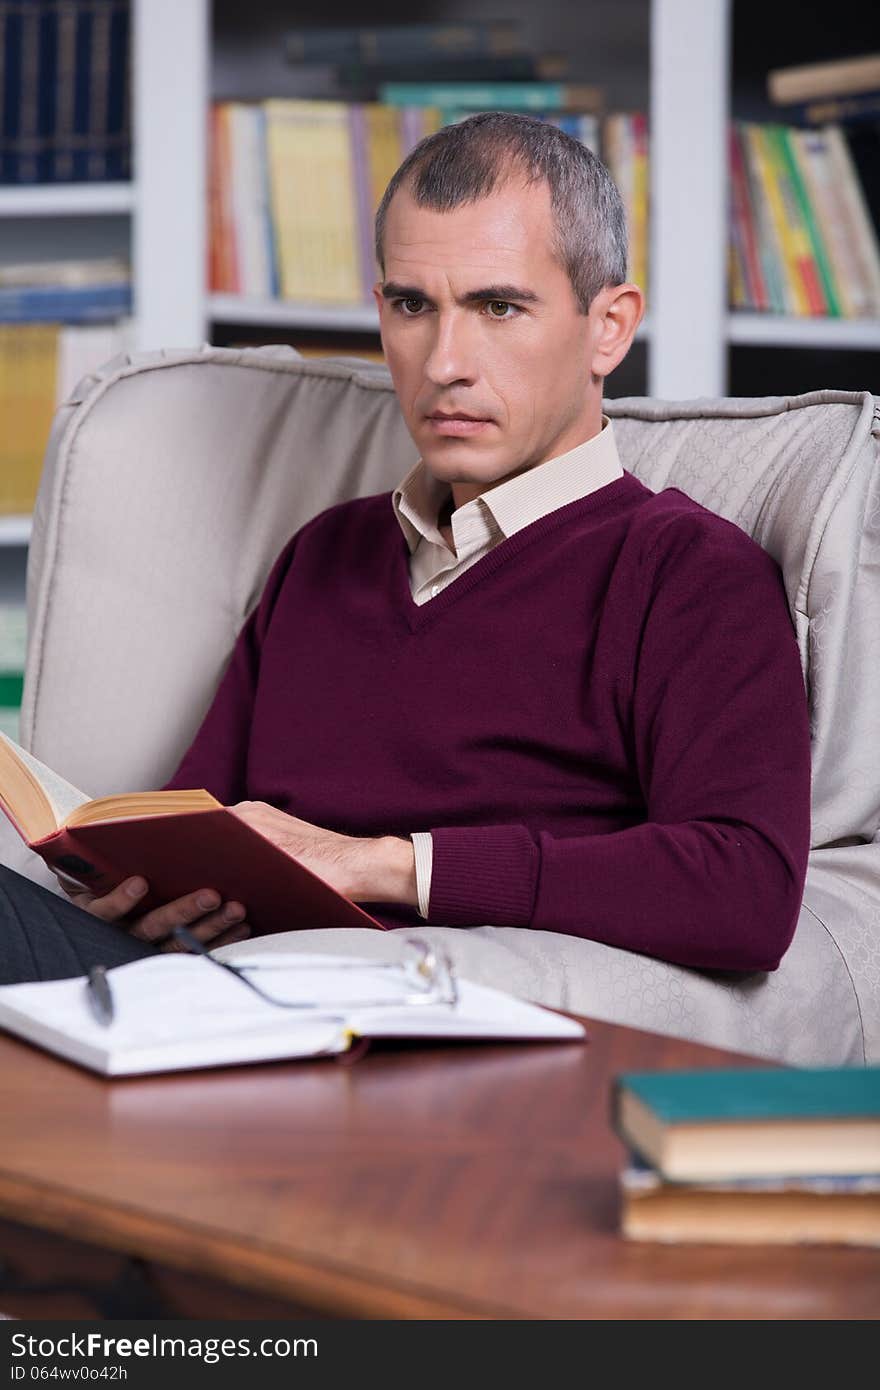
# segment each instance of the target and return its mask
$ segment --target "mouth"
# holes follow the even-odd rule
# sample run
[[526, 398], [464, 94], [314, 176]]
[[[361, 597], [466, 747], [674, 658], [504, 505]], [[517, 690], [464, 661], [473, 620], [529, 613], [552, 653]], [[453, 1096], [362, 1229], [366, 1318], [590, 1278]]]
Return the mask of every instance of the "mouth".
[[436, 433], [447, 435], [471, 435], [479, 432], [494, 423], [490, 418], [477, 417], [461, 412], [435, 412], [425, 417], [428, 426]]

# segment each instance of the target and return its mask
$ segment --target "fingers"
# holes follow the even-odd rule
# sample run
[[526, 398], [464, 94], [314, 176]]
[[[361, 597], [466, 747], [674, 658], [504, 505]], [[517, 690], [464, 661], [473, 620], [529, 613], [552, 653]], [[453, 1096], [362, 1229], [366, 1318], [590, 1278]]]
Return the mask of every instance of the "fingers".
[[203, 944], [213, 944], [217, 938], [230, 929], [244, 922], [245, 910], [242, 904], [233, 901], [221, 905], [219, 894], [212, 890], [198, 890], [142, 916], [130, 928], [133, 937], [151, 943], [163, 942], [177, 925], [187, 926]]
[[93, 898], [87, 903], [81, 903], [91, 914], [106, 921], [118, 921], [130, 914], [147, 892], [148, 885], [143, 878], [135, 877], [123, 881], [109, 894]]
[[[242, 922], [237, 925], [222, 931], [219, 935], [215, 935], [207, 941], [211, 948], [232, 944], [246, 939], [251, 936], [252, 929], [248, 923]], [[185, 952], [186, 947], [171, 937], [160, 944], [160, 949], [164, 952]], [[200, 933], [193, 931], [198, 935], [200, 940], [204, 940]]]

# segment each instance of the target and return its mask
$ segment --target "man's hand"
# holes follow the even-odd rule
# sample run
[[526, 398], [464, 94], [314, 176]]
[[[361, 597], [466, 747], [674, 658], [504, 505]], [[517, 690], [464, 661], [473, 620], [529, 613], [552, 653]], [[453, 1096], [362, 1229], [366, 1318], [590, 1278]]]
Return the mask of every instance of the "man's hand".
[[137, 906], [147, 892], [147, 885], [144, 879], [136, 877], [125, 880], [109, 893], [99, 897], [59, 875], [59, 881], [67, 894], [77, 905], [104, 921], [117, 923], [139, 940], [160, 945], [163, 950], [179, 950], [179, 946], [169, 934], [176, 925], [187, 926], [201, 942], [212, 947], [229, 944], [250, 936], [250, 928], [245, 920], [245, 908], [238, 902], [221, 903], [220, 894], [210, 889], [198, 890], [142, 915], [137, 916]]
[[393, 836], [370, 838], [350, 837], [312, 825], [265, 803], [247, 801], [228, 808], [241, 819], [343, 895], [356, 902], [400, 902], [418, 906], [414, 852], [411, 841]]

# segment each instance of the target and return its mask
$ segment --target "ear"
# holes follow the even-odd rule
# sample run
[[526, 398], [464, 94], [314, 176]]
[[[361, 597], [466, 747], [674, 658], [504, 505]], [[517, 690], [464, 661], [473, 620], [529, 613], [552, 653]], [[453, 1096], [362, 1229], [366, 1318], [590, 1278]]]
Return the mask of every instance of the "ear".
[[590, 365], [592, 374], [597, 377], [607, 377], [619, 364], [628, 352], [645, 311], [645, 298], [640, 288], [631, 282], [618, 285], [604, 287], [595, 298], [590, 308], [590, 317], [593, 321], [592, 357]]

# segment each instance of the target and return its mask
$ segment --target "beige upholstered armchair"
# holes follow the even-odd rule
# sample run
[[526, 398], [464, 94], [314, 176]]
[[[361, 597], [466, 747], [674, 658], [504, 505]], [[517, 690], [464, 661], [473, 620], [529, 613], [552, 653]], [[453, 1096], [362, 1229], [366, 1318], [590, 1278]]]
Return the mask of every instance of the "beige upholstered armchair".
[[[207, 348], [118, 358], [83, 382], [55, 419], [37, 508], [28, 575], [29, 642], [22, 725], [24, 746], [91, 794], [159, 785], [172, 770], [206, 709], [235, 639], [281, 545], [312, 515], [344, 498], [391, 489], [415, 460], [385, 369], [352, 359], [304, 360], [286, 346], [238, 351]], [[742, 527], [774, 556], [783, 570], [813, 715], [813, 847], [804, 903], [794, 941], [777, 972], [739, 977], [707, 975], [585, 940], [514, 928], [423, 928], [424, 935], [448, 942], [462, 974], [567, 1009], [802, 1064], [880, 1062], [880, 404], [867, 393], [829, 391], [800, 396], [666, 402], [648, 399], [608, 400], [623, 464], [654, 490], [674, 485]], [[305, 948], [394, 954], [401, 946], [394, 934], [340, 931], [263, 938], [260, 949]], [[45, 882], [41, 864], [4, 833], [0, 856]]]

